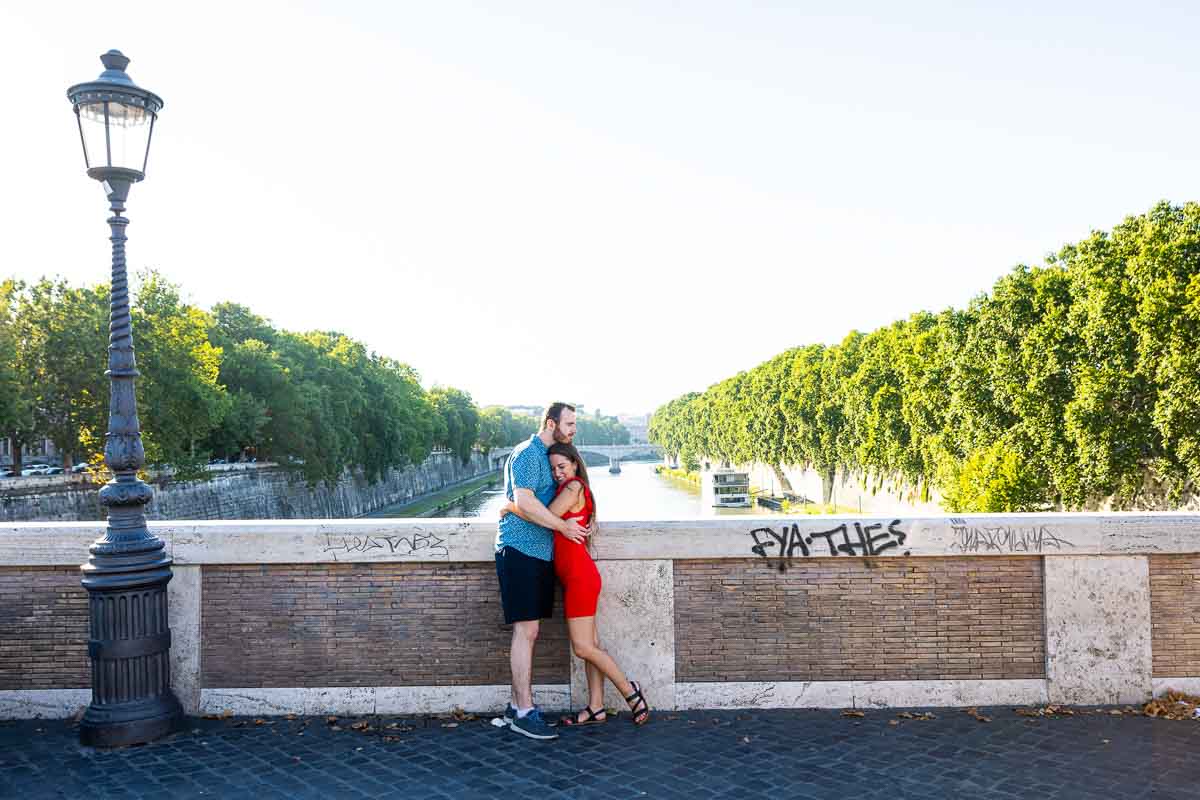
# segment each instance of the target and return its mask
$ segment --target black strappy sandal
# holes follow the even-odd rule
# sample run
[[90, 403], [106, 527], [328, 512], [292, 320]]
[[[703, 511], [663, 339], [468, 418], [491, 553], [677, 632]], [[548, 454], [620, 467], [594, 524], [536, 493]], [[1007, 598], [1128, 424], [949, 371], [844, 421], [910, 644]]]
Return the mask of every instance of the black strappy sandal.
[[[603, 708], [594, 711], [589, 705], [582, 710], [587, 714], [587, 718], [581, 722], [578, 718], [579, 712], [573, 712], [571, 715], [565, 716], [561, 719], [560, 724], [565, 727], [576, 727], [603, 724], [607, 721], [607, 711]], [[605, 714], [605, 718], [600, 718], [600, 714]]]
[[635, 691], [624, 700], [629, 704], [632, 715], [632, 721], [636, 726], [640, 726], [649, 720], [649, 708], [648, 703], [643, 694], [641, 686], [636, 681], [629, 681]]

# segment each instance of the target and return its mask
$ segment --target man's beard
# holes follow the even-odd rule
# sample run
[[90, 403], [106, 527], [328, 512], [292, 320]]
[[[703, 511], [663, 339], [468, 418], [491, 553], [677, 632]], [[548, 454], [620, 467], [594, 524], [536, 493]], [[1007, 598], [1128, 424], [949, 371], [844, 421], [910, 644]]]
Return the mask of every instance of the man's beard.
[[556, 442], [560, 443], [569, 444], [572, 442], [573, 436], [567, 436], [563, 434], [560, 430], [556, 428], [554, 432], [554, 437]]

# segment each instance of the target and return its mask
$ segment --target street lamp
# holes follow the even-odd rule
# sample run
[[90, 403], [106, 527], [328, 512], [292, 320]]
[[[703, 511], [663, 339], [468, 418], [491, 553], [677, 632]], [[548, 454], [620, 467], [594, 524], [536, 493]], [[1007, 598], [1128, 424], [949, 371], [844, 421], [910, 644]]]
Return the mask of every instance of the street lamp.
[[67, 92], [76, 114], [88, 176], [101, 182], [111, 208], [112, 271], [109, 356], [110, 396], [109, 428], [106, 434], [105, 462], [114, 477], [98, 493], [108, 512], [106, 532], [91, 545], [89, 562], [81, 566], [82, 584], [89, 593], [92, 700], [81, 721], [80, 740], [84, 745], [108, 747], [147, 742], [169, 733], [182, 723], [182, 707], [170, 688], [170, 642], [167, 589], [173, 560], [164, 552], [164, 543], [149, 532], [144, 511], [153, 490], [136, 475], [145, 462], [135, 398], [135, 365], [125, 259], [125, 203], [131, 185], [143, 179], [156, 115], [163, 105], [162, 98], [135, 85], [124, 71], [130, 60], [114, 49], [100, 57], [105, 69], [97, 80], [72, 86]]

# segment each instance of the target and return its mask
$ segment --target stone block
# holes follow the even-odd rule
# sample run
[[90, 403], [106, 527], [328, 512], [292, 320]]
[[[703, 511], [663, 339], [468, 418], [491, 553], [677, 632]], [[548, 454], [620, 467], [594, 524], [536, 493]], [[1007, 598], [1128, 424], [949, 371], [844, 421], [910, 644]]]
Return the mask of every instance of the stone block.
[[1045, 560], [1046, 653], [1049, 702], [1075, 704], [1122, 704], [1146, 702], [1152, 694], [1151, 618], [1149, 568], [1146, 556], [1048, 556]]

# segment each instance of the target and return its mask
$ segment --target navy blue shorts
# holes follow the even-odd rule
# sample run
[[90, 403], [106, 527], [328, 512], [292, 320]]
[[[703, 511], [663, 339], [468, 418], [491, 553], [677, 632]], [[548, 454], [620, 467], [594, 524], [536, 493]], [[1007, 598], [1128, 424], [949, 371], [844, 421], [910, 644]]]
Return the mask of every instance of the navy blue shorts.
[[553, 563], [529, 556], [510, 546], [505, 546], [496, 552], [495, 560], [500, 587], [505, 624], [511, 625], [515, 622], [545, 619], [553, 616], [557, 579]]

